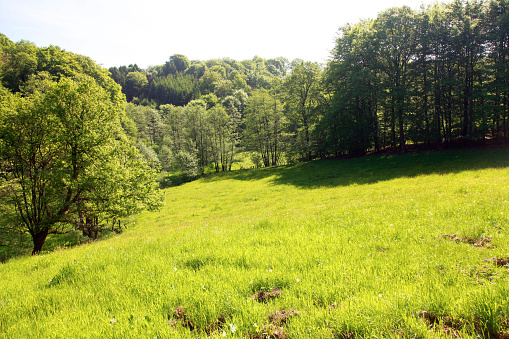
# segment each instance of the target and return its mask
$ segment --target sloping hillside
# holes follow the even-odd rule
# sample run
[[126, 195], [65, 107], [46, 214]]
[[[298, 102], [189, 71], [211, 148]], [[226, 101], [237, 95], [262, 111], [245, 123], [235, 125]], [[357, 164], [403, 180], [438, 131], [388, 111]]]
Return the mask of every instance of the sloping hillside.
[[509, 256], [509, 148], [436, 152], [396, 156], [377, 156], [346, 160], [327, 160], [273, 168], [222, 173], [166, 190], [166, 205], [158, 213], [143, 213], [129, 230], [116, 237], [72, 249], [12, 260], [0, 266], [0, 336], [7, 338], [190, 338], [203, 337], [274, 338], [365, 338], [369, 337], [428, 338], [455, 336], [466, 338], [509, 337], [509, 273], [507, 263]]

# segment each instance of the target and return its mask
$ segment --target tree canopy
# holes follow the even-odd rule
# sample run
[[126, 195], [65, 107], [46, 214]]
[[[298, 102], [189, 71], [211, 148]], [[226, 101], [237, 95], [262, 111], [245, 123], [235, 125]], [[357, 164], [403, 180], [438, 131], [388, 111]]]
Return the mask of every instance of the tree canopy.
[[332, 93], [331, 102], [320, 130], [328, 140], [326, 147], [330, 153], [363, 153], [371, 149], [378, 150], [386, 146], [399, 147], [403, 153], [408, 143], [447, 144], [459, 139], [464, 141], [508, 138], [508, 87], [501, 82], [502, 77], [506, 80], [507, 39], [503, 40], [509, 32], [504, 24], [508, 5], [506, 1], [499, 0], [485, 1], [463, 1], [457, 0], [443, 5], [435, 4], [415, 12], [408, 7], [392, 8], [380, 13], [376, 19], [345, 26], [341, 29], [332, 58], [327, 69], [327, 83]]
[[[268, 165], [340, 155], [356, 156], [385, 149], [405, 151], [414, 144], [442, 147], [454, 143], [482, 142], [509, 138], [509, 100], [507, 86], [507, 44], [508, 28], [506, 24], [507, 2], [502, 0], [478, 1], [455, 0], [449, 3], [423, 6], [417, 11], [405, 6], [386, 9], [375, 18], [340, 27], [331, 59], [324, 65], [298, 59], [292, 61], [282, 58], [266, 59], [256, 56], [248, 60], [237, 61], [228, 58], [199, 61], [175, 53], [165, 64], [145, 71], [150, 86], [133, 102], [158, 110], [169, 105], [184, 107], [200, 101], [205, 103], [205, 110], [222, 115], [218, 105], [223, 107], [229, 115], [239, 113], [234, 150], [256, 152], [261, 164]], [[270, 110], [256, 108], [261, 96], [279, 103], [284, 125], [280, 132], [269, 131], [271, 125], [265, 120], [265, 130], [258, 129], [257, 133], [263, 133], [266, 144], [273, 134], [282, 136], [276, 161], [266, 160], [266, 153], [261, 146], [255, 147], [253, 124]], [[187, 147], [186, 159], [194, 159], [199, 166], [217, 166], [212, 126], [218, 118], [210, 120], [200, 119], [202, 148]], [[158, 155], [165, 149], [165, 159], [176, 159], [175, 155], [182, 151], [165, 142], [167, 131], [193, 131], [196, 127], [193, 119], [179, 121], [179, 128], [168, 126], [176, 122], [162, 119], [162, 136], [156, 144], [147, 139]], [[191, 134], [182, 133], [179, 137], [184, 141]], [[114, 67], [111, 74], [119, 73]], [[130, 68], [122, 65], [118, 70]]]
[[[98, 227], [108, 221], [112, 222], [147, 208], [156, 208], [162, 201], [155, 180], [156, 172], [140, 159], [138, 152], [123, 130], [121, 121], [127, 121], [124, 109], [125, 99], [118, 86], [108, 77], [106, 73], [83, 57], [78, 57], [57, 48], [39, 50], [42, 62], [25, 78], [9, 60], [2, 68], [3, 73], [9, 76], [1, 78], [8, 88], [1, 87], [0, 103], [0, 152], [2, 180], [7, 197], [6, 201], [13, 205], [17, 217], [14, 223], [27, 231], [32, 237], [34, 254], [40, 252], [48, 234], [60, 232], [70, 228], [79, 229], [90, 236], [97, 236]], [[53, 60], [53, 55], [58, 55], [58, 61]]]

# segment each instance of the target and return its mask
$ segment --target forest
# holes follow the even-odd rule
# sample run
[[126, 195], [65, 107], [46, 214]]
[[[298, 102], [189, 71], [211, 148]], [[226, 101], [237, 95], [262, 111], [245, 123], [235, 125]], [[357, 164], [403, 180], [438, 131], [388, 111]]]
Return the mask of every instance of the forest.
[[457, 0], [449, 3], [424, 6], [417, 10], [399, 6], [382, 11], [377, 17], [339, 27], [335, 48], [326, 64], [296, 59], [255, 57], [250, 60], [215, 59], [206, 61], [192, 60], [181, 54], [174, 54], [163, 64], [142, 69], [135, 64], [105, 69], [86, 56], [78, 55], [55, 46], [39, 47], [27, 41], [14, 42], [0, 34], [0, 127], [2, 191], [2, 217], [8, 234], [23, 229], [32, 235], [35, 253], [39, 252], [48, 234], [68, 231], [68, 224], [93, 238], [101, 228], [113, 228], [124, 218], [147, 208], [156, 208], [163, 203], [156, 188], [173, 185], [167, 174], [178, 172], [185, 181], [205, 175], [211, 171], [231, 171], [234, 164], [249, 156], [254, 167], [266, 167], [330, 157], [355, 156], [387, 150], [405, 153], [413, 144], [441, 148], [449, 145], [507, 141], [509, 137], [509, 8], [506, 0], [474, 1]]
[[428, 6], [416, 11], [406, 7], [392, 8], [380, 13], [377, 18], [346, 25], [339, 29], [335, 47], [327, 64], [281, 58], [269, 59], [255, 57], [251, 60], [238, 61], [230, 59], [191, 61], [184, 55], [174, 54], [165, 64], [142, 69], [134, 65], [109, 68], [112, 78], [122, 87], [128, 101], [127, 114], [135, 122], [139, 147], [155, 163], [166, 169], [180, 169], [189, 175], [204, 174], [204, 167], [211, 166], [218, 170], [229, 170], [240, 152], [249, 151], [256, 166], [267, 166], [342, 155], [359, 155], [390, 148], [404, 153], [411, 144], [441, 147], [457, 143], [466, 144], [491, 140], [506, 141], [509, 136], [509, 87], [508, 79], [509, 23], [507, 1], [458, 1]]

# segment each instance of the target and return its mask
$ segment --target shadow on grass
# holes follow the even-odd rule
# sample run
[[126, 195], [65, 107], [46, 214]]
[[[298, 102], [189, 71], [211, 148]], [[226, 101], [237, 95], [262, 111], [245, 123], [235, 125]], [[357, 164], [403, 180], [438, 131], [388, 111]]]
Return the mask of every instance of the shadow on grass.
[[216, 180], [220, 178], [253, 181], [273, 177], [273, 185], [291, 185], [305, 189], [312, 189], [322, 187], [330, 187], [368, 184], [405, 177], [410, 178], [422, 175], [457, 173], [468, 170], [477, 170], [491, 168], [502, 168], [509, 167], [509, 146], [493, 148], [482, 148], [425, 152], [400, 155], [374, 155], [351, 159], [325, 159], [298, 164], [259, 169], [243, 170], [211, 176], [201, 179], [205, 181]]
[[[62, 249], [71, 248], [84, 244], [107, 239], [112, 237], [116, 233], [109, 231], [105, 231], [101, 233], [98, 239], [94, 240], [84, 236], [81, 231], [74, 231], [64, 234], [49, 234], [45, 242], [41, 254], [48, 253]], [[0, 263], [4, 263], [11, 259], [24, 256], [31, 256], [33, 245], [31, 236], [26, 232], [19, 232], [15, 237], [15, 239], [6, 239], [8, 238], [1, 239], [11, 244], [8, 246], [0, 246]]]

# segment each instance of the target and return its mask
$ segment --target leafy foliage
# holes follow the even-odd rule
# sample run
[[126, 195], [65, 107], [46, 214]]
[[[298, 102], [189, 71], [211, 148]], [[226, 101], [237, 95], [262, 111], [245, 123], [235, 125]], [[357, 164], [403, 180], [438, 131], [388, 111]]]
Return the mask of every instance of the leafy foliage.
[[447, 4], [437, 4], [414, 11], [407, 7], [393, 8], [380, 13], [376, 19], [345, 26], [340, 31], [328, 70], [327, 83], [332, 92], [332, 100], [319, 129], [326, 142], [327, 152], [356, 154], [389, 146], [405, 151], [407, 143], [449, 143], [459, 138], [465, 140], [506, 139], [509, 135], [507, 122], [507, 88], [501, 81], [502, 60], [506, 58], [505, 42], [498, 40], [509, 33], [503, 23], [507, 4], [499, 0], [476, 2], [458, 0]]
[[[2, 50], [8, 61], [2, 65], [2, 81], [8, 88], [0, 87], [0, 160], [4, 207], [2, 218], [9, 226], [4, 228], [7, 232], [26, 231], [33, 238], [33, 254], [40, 252], [48, 234], [78, 229], [90, 237], [96, 237], [100, 228], [147, 208], [155, 208], [162, 203], [161, 196], [156, 189], [155, 178], [156, 172], [150, 169], [126, 136], [122, 126], [132, 133], [132, 125], [124, 110], [125, 99], [118, 86], [108, 76], [107, 72], [85, 57], [72, 54], [53, 46], [39, 49], [33, 45], [25, 42], [14, 44], [4, 40]], [[27, 60], [28, 51], [33, 57], [34, 62], [20, 64], [19, 60]], [[31, 63], [36, 67], [26, 67]]]
[[285, 137], [284, 133], [287, 121], [283, 114], [282, 105], [276, 96], [272, 96], [264, 89], [254, 92], [248, 101], [246, 112], [244, 138], [245, 144], [252, 150], [258, 152], [262, 159], [263, 165], [267, 167], [277, 165], [281, 163], [285, 142]]

